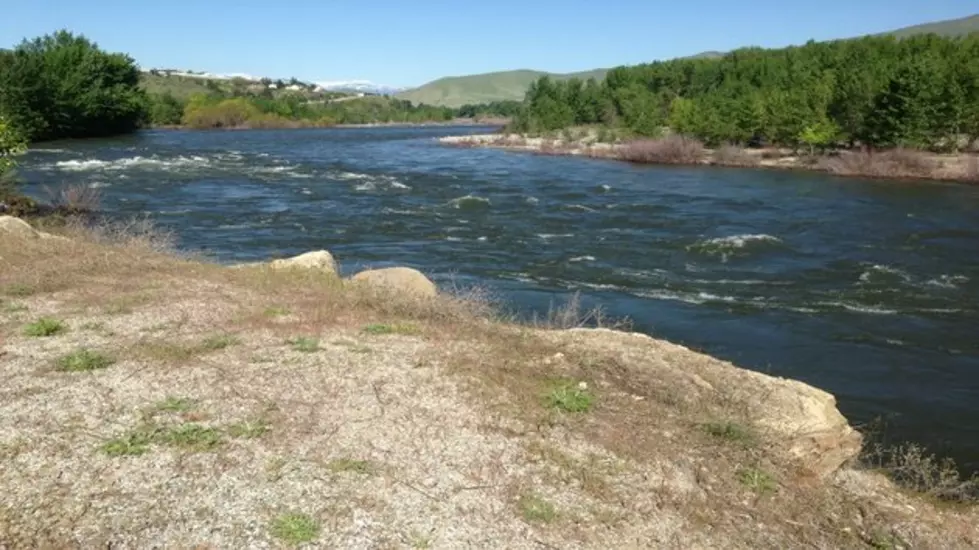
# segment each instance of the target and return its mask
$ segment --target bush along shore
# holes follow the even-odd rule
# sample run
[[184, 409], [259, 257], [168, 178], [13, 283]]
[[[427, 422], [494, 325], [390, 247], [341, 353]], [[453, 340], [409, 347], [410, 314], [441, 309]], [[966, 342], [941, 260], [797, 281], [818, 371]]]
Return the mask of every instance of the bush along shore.
[[140, 224], [81, 228], [68, 224], [46, 234], [14, 217], [0, 217], [0, 369], [5, 383], [0, 418], [0, 547], [311, 547], [514, 548], [975, 548], [979, 543], [978, 487], [914, 446], [878, 453], [842, 417], [832, 395], [802, 383], [757, 373], [645, 335], [580, 324], [603, 316], [579, 310], [575, 300], [530, 324], [500, 316], [482, 291], [440, 289], [422, 273], [407, 267], [376, 269], [341, 278], [337, 260], [326, 250], [255, 264], [222, 266], [175, 253], [166, 237]]
[[979, 183], [979, 155], [972, 153], [942, 154], [912, 149], [898, 148], [874, 151], [841, 150], [830, 153], [806, 153], [784, 148], [748, 148], [735, 145], [724, 145], [710, 149], [697, 139], [678, 135], [656, 138], [619, 139], [606, 137], [614, 133], [605, 129], [577, 129], [552, 134], [548, 136], [507, 133], [441, 137], [439, 141], [448, 145], [462, 147], [487, 147], [554, 155], [575, 155], [648, 164], [697, 165], [820, 171], [835, 175], [889, 179], [911, 179], [944, 180]]

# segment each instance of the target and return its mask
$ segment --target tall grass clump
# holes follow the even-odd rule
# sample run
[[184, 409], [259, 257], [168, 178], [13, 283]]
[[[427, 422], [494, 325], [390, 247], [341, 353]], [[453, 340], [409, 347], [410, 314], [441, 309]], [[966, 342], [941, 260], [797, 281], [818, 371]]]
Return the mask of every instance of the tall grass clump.
[[633, 140], [623, 144], [619, 151], [619, 158], [630, 162], [656, 164], [698, 164], [704, 156], [705, 152], [703, 143], [698, 140], [678, 135], [673, 135], [662, 138], [654, 139]]
[[935, 178], [941, 168], [941, 164], [924, 152], [903, 148], [897, 148], [892, 150], [880, 151], [854, 152], [844, 152], [837, 156], [821, 159], [818, 166], [827, 172], [837, 175], [889, 178]]

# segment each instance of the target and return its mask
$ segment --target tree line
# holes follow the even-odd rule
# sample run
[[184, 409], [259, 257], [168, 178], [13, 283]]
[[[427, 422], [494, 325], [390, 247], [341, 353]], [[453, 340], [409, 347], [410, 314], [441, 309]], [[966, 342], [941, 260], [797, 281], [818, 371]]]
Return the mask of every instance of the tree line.
[[612, 69], [602, 82], [573, 80], [555, 81], [543, 76], [531, 86], [512, 128], [522, 132], [550, 131], [577, 125], [599, 124], [621, 127], [641, 136], [658, 136], [667, 130], [691, 136], [713, 145], [725, 143], [823, 147], [832, 145], [882, 147], [902, 146], [952, 151], [979, 138], [979, 34], [956, 38], [922, 35], [907, 38], [873, 37], [827, 42], [809, 42], [804, 45], [779, 49], [743, 48], [714, 59], [688, 58]]
[[315, 98], [301, 92], [287, 92], [282, 94], [254, 93], [237, 81], [228, 86], [219, 86], [208, 80], [207, 92], [187, 99], [179, 99], [168, 93], [148, 94], [140, 85], [141, 74], [134, 60], [126, 54], [105, 52], [85, 37], [63, 30], [39, 38], [25, 40], [11, 50], [0, 50], [0, 114], [8, 128], [30, 142], [69, 138], [101, 137], [129, 133], [148, 125], [185, 125], [198, 128], [237, 126], [268, 127], [396, 122], [413, 123], [450, 120], [464, 113], [490, 114], [514, 109], [513, 105], [468, 106], [463, 110], [423, 105], [393, 98], [371, 96], [340, 101], [334, 92]]

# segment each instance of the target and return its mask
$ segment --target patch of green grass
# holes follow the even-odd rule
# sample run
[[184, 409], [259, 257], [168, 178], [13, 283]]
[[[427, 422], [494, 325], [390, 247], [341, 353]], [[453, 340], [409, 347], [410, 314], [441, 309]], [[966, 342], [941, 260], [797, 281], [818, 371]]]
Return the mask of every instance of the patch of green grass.
[[169, 396], [154, 406], [155, 411], [162, 412], [172, 412], [179, 413], [191, 411], [197, 404], [195, 400], [189, 398]]
[[13, 302], [4, 302], [2, 308], [5, 313], [18, 313], [25, 312], [30, 309], [25, 305]]
[[363, 332], [372, 335], [386, 335], [391, 334], [412, 335], [417, 334], [421, 331], [415, 325], [398, 323], [398, 324], [371, 323], [367, 325], [363, 328]]
[[753, 468], [744, 468], [738, 471], [738, 479], [744, 486], [757, 493], [763, 494], [774, 492], [777, 488], [777, 484], [774, 478], [768, 473], [763, 470], [751, 467]]
[[31, 337], [47, 337], [56, 335], [65, 332], [68, 328], [59, 320], [45, 317], [29, 324], [24, 327], [24, 335]]
[[589, 411], [592, 407], [595, 399], [594, 395], [588, 390], [587, 386], [584, 382], [562, 381], [554, 385], [545, 397], [545, 401], [548, 407], [571, 413], [581, 413]]
[[112, 365], [115, 361], [112, 357], [87, 349], [81, 349], [61, 357], [57, 361], [57, 368], [62, 371], [69, 372], [77, 372], [92, 371], [106, 368]]
[[418, 531], [414, 530], [408, 534], [408, 541], [411, 547], [418, 550], [424, 550], [432, 547], [432, 536], [424, 534]]
[[289, 315], [291, 313], [289, 309], [284, 307], [270, 307], [263, 310], [263, 315], [267, 317], [277, 317]]
[[101, 446], [101, 450], [108, 455], [112, 457], [131, 456], [138, 456], [144, 454], [150, 450], [150, 445], [153, 439], [151, 432], [138, 430], [122, 436], [112, 439], [106, 442]]
[[319, 537], [321, 530], [321, 524], [307, 514], [291, 512], [279, 516], [272, 521], [269, 527], [270, 534], [274, 537], [290, 545], [297, 545], [313, 541]]
[[550, 523], [557, 519], [557, 512], [554, 505], [541, 497], [533, 493], [528, 493], [521, 496], [517, 503], [522, 517], [528, 522], [537, 523]]
[[201, 342], [200, 347], [203, 351], [218, 351], [240, 343], [240, 339], [236, 336], [231, 334], [219, 334], [217, 335], [213, 335], [205, 339]]
[[706, 433], [718, 438], [748, 446], [753, 445], [756, 440], [756, 434], [748, 427], [738, 423], [729, 421], [722, 422], [711, 422], [703, 425], [703, 428]]
[[872, 548], [876, 550], [895, 550], [908, 547], [904, 541], [899, 536], [892, 532], [876, 529], [865, 538], [865, 542]]
[[312, 353], [320, 350], [320, 342], [318, 338], [303, 336], [301, 337], [297, 337], [288, 341], [292, 346], [294, 350], [305, 353]]
[[6, 284], [2, 289], [2, 293], [8, 296], [17, 297], [27, 297], [36, 293], [36, 289], [32, 286], [20, 283]]
[[193, 423], [187, 423], [157, 431], [154, 440], [162, 444], [192, 451], [205, 451], [212, 450], [223, 443], [221, 433], [216, 429]]
[[374, 472], [374, 467], [369, 461], [346, 458], [341, 458], [330, 461], [326, 466], [332, 473], [340, 473], [347, 472], [368, 475]]
[[227, 426], [227, 432], [231, 437], [245, 439], [252, 439], [260, 437], [266, 433], [269, 429], [268, 424], [263, 418], [259, 420], [248, 420]]

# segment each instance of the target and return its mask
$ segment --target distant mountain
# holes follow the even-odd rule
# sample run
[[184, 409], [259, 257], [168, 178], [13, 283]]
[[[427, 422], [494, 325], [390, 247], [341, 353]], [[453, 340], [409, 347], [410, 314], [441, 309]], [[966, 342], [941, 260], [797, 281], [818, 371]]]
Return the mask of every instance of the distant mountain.
[[[401, 92], [396, 97], [411, 100], [412, 102], [457, 107], [467, 104], [484, 103], [503, 100], [522, 100], [528, 87], [541, 76], [548, 75], [556, 79], [579, 78], [603, 78], [608, 69], [597, 69], [578, 73], [558, 74], [532, 70], [517, 70], [441, 78], [418, 87]], [[979, 31], [979, 15], [956, 19], [922, 24], [886, 32], [880, 35], [891, 35], [902, 38], [919, 34], [934, 33], [945, 36], [959, 36]], [[722, 57], [725, 52], [707, 51], [688, 57], [708, 59]]]

